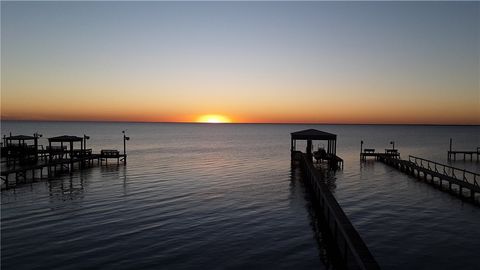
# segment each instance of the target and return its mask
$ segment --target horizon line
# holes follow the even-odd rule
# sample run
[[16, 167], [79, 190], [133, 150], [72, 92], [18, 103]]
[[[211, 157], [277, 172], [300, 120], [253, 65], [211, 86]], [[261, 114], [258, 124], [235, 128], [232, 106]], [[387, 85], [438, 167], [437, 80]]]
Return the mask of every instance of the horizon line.
[[204, 122], [182, 121], [134, 121], [112, 120], [52, 120], [18, 119], [0, 119], [0, 122], [8, 121], [25, 122], [76, 122], [83, 123], [81, 122], [92, 123], [145, 123], [168, 124], [206, 124], [210, 125], [221, 124], [252, 124], [279, 125], [393, 125], [416, 126], [480, 126], [480, 124], [443, 124], [421, 123], [332, 123], [322, 122], [318, 123], [310, 122], [240, 122], [210, 123]]

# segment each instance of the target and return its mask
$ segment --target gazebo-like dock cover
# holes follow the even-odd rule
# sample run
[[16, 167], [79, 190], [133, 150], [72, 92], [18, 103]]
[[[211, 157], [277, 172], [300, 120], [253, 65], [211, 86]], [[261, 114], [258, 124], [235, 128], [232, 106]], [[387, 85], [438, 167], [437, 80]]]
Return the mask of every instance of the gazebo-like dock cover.
[[[8, 137], [4, 136], [5, 148], [9, 151], [5, 151], [5, 155], [7, 159], [7, 164], [10, 164], [11, 160], [18, 159], [22, 162], [29, 160], [33, 160], [38, 161], [38, 139], [39, 137], [35, 134], [34, 136], [24, 135], [11, 135]], [[29, 144], [30, 141], [33, 141], [33, 144]], [[17, 144], [14, 143], [17, 142]]]
[[336, 141], [338, 135], [314, 129], [309, 129], [291, 133], [291, 150], [292, 152], [296, 151], [296, 140], [307, 140], [307, 145], [306, 154], [310, 156], [312, 155], [312, 141], [317, 140], [328, 141], [326, 152], [327, 152], [327, 155], [336, 156]]
[[[70, 145], [70, 150], [69, 148], [70, 155], [70, 159], [73, 159], [74, 143], [76, 142], [80, 142], [82, 151], [83, 149], [83, 138], [81, 137], [67, 135], [63, 135], [61, 136], [60, 136], [48, 138], [49, 146], [49, 151], [53, 151], [52, 144], [53, 143], [60, 143], [61, 145], [62, 151], [63, 149], [63, 144], [66, 143]], [[52, 159], [52, 155], [50, 155], [50, 160]]]
[[63, 147], [63, 143], [69, 143], [70, 145], [71, 150], [73, 150], [73, 143], [75, 142], [79, 142], [81, 143], [81, 147], [83, 150], [83, 138], [81, 137], [75, 136], [64, 135], [60, 136], [48, 138], [50, 148], [53, 142], [60, 142], [62, 145]]

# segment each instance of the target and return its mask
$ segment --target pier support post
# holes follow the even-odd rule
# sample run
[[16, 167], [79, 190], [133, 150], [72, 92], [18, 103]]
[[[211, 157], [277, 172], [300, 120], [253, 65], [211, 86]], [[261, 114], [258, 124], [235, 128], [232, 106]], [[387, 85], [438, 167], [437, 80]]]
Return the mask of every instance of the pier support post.
[[73, 171], [74, 164], [73, 159], [73, 142], [70, 142], [70, 173], [74, 172]]
[[[312, 161], [312, 140], [307, 140], [307, 146], [306, 151], [307, 157], [309, 161]], [[329, 146], [330, 148], [330, 143]]]
[[450, 138], [449, 145], [449, 150], [447, 159], [450, 161], [451, 159], [452, 145], [452, 138]]
[[360, 156], [361, 161], [362, 159], [363, 153], [362, 155], [363, 151], [363, 143], [364, 143], [362, 139], [361, 141], [361, 145]]
[[125, 131], [126, 130], [122, 131], [123, 135], [123, 144], [124, 150], [123, 148], [124, 152], [124, 157], [123, 162], [124, 160], [124, 165], [126, 165], [127, 154], [126, 153], [126, 141], [130, 139], [130, 137], [128, 137], [125, 135]]
[[50, 140], [49, 141], [49, 149], [48, 153], [49, 157], [49, 162], [52, 162], [53, 157], [51, 156], [53, 155], [52, 146]]

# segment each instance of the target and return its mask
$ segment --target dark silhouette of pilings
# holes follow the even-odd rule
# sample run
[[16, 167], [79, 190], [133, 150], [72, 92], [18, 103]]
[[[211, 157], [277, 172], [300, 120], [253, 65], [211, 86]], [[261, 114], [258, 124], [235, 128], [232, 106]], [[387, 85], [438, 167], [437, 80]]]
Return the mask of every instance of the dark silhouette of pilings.
[[459, 155], [461, 157], [463, 154], [463, 160], [466, 161], [468, 155], [470, 161], [473, 161], [473, 157], [476, 156], [476, 160], [477, 162], [480, 161], [480, 147], [477, 147], [475, 151], [463, 151], [452, 150], [452, 138], [450, 138], [449, 146], [449, 150], [447, 153], [447, 158], [450, 162], [453, 159], [455, 162], [457, 159], [457, 155]]
[[[388, 157], [383, 157], [378, 160], [416, 178], [439, 188], [439, 189], [478, 205], [478, 202], [475, 198], [475, 194], [480, 194], [480, 187], [478, 182], [480, 179], [480, 175], [476, 173], [467, 170], [454, 167], [418, 157], [413, 156], [409, 156], [409, 160], [405, 160]], [[458, 189], [454, 189], [455, 185]]]

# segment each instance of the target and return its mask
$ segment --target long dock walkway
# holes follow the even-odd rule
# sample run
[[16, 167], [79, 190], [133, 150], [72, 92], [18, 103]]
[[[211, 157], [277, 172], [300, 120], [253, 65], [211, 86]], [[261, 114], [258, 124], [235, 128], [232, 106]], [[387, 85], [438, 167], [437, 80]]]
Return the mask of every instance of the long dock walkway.
[[[468, 198], [471, 203], [479, 204], [479, 201], [475, 199], [475, 194], [480, 194], [480, 187], [478, 182], [480, 179], [480, 175], [476, 173], [467, 170], [454, 167], [415, 156], [409, 156], [409, 160], [404, 160], [397, 158], [387, 157], [385, 156], [378, 159], [388, 165], [398, 169], [403, 172], [438, 187], [443, 191], [446, 191], [463, 199]], [[445, 182], [448, 186], [448, 188], [443, 186]], [[453, 189], [456, 186], [458, 190]]]
[[380, 269], [378, 264], [362, 239], [328, 188], [326, 184], [322, 181], [322, 177], [320, 173], [314, 166], [311, 160], [303, 153], [295, 150], [292, 154], [292, 159], [299, 161], [301, 167], [305, 174], [305, 178], [309, 184], [323, 213], [322, 214], [328, 229], [339, 251], [345, 269], [357, 269], [372, 270]]

